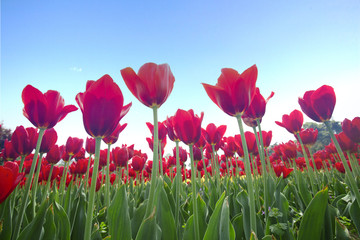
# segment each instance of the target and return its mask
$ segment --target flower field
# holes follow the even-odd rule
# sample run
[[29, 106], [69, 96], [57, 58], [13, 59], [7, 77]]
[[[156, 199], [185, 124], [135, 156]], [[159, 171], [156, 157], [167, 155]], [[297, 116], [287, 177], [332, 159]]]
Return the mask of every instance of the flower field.
[[[129, 123], [123, 123], [133, 103], [125, 103], [121, 90], [108, 74], [95, 81], [87, 81], [84, 91], [74, 96], [78, 106], [66, 105], [59, 92], [50, 90], [45, 93], [30, 85], [25, 86], [21, 95], [24, 105], [23, 114], [35, 127], [18, 126], [13, 133], [10, 141], [6, 140], [0, 156], [0, 239], [59, 239], [63, 240], [100, 239], [165, 239], [207, 239], [299, 239], [303, 240], [322, 239], [360, 239], [360, 117], [342, 120], [342, 132], [335, 134], [331, 126], [331, 117], [336, 104], [335, 90], [327, 85], [306, 92], [297, 100], [302, 111], [294, 110], [275, 123], [286, 129], [292, 141], [271, 146], [272, 132], [261, 130], [261, 121], [265, 115], [267, 102], [273, 97], [273, 92], [266, 100], [256, 86], [258, 70], [255, 64], [241, 73], [233, 69], [223, 68], [216, 85], [202, 84], [211, 101], [238, 123], [239, 133], [233, 136], [225, 135], [228, 126], [211, 123], [206, 126], [201, 125], [205, 113], [196, 113], [192, 110], [177, 109], [175, 114], [159, 121], [158, 113], [172, 91], [175, 79], [168, 64], [145, 63], [136, 73], [131, 67], [120, 70], [124, 83], [141, 104], [153, 110], [153, 122], [147, 124], [152, 137], [147, 139], [154, 156], [148, 156], [133, 145], [115, 146], [120, 134]], [[65, 145], [58, 145], [54, 125], [79, 108], [82, 113], [84, 127], [89, 136], [86, 140], [69, 137]], [[312, 148], [318, 137], [318, 129], [303, 128], [303, 113], [317, 123], [324, 125], [332, 143], [313, 153]], [[173, 145], [173, 152], [164, 152], [165, 144]], [[248, 126], [253, 131], [244, 131], [244, 125]], [[187, 147], [181, 148], [180, 141]]]

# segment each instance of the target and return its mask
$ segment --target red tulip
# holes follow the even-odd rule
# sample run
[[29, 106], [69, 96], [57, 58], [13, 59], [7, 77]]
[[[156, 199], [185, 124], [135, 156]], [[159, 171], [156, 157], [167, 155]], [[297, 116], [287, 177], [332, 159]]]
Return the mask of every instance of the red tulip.
[[[107, 165], [107, 155], [108, 149], [103, 149], [105, 150], [100, 150], [99, 168], [103, 167]], [[109, 162], [111, 162], [112, 161], [112, 157], [110, 153], [110, 157]]]
[[135, 156], [132, 158], [132, 162], [131, 165], [134, 171], [139, 172], [143, 170], [144, 166], [146, 161], [145, 158], [139, 156]]
[[348, 151], [353, 152], [357, 152], [357, 150], [358, 144], [355, 143], [349, 138], [347, 136], [344, 132], [340, 132], [339, 134], [335, 134], [336, 139], [338, 142], [342, 150], [342, 151], [346, 152]]
[[[301, 139], [304, 145], [306, 145], [306, 146], [315, 144], [315, 143], [317, 139], [318, 134], [318, 130], [316, 129], [308, 128], [310, 129], [302, 129], [299, 133]], [[296, 137], [297, 139], [297, 136]]]
[[23, 173], [19, 173], [19, 168], [17, 164], [13, 162], [5, 162], [4, 166], [0, 166], [0, 205], [9, 196], [19, 183], [25, 175]]
[[83, 114], [84, 127], [88, 134], [95, 138], [103, 138], [109, 136], [114, 131], [122, 117], [128, 112], [131, 106], [131, 103], [123, 107], [123, 96], [121, 90], [109, 75], [105, 75], [96, 81], [87, 81], [86, 90], [84, 93], [78, 93], [76, 97], [76, 101], [80, 108]]
[[63, 146], [59, 147], [58, 145], [54, 145], [48, 152], [46, 157], [46, 161], [49, 163], [54, 164], [58, 163], [63, 155], [64, 151], [65, 151], [65, 147]]
[[358, 143], [360, 143], [360, 117], [356, 117], [351, 121], [345, 117], [345, 119], [342, 123], [342, 129], [343, 131], [349, 139], [350, 138], [353, 142]]
[[345, 173], [345, 169], [343, 163], [341, 162], [336, 162], [335, 165], [335, 167], [339, 172], [344, 173]]
[[[180, 164], [184, 164], [185, 163], [187, 159], [187, 155], [188, 155], [186, 150], [180, 146], [179, 149], [179, 156]], [[176, 157], [176, 148], [173, 148], [173, 156]]]
[[41, 144], [40, 149], [40, 153], [47, 153], [50, 149], [51, 147], [55, 145], [56, 142], [58, 137], [56, 132], [54, 128], [49, 129], [45, 130]]
[[22, 96], [22, 100], [24, 104], [23, 114], [35, 127], [40, 128], [46, 128], [46, 129], [54, 127], [58, 122], [65, 118], [66, 115], [71, 112], [77, 110], [77, 107], [73, 105], [69, 105], [65, 106], [64, 99], [61, 97], [59, 92], [51, 90], [47, 91], [44, 95], [42, 92], [30, 85], [28, 85], [23, 89]]
[[265, 99], [260, 93], [260, 92], [259, 88], [256, 88], [256, 91], [254, 96], [249, 106], [245, 112], [242, 116], [242, 118], [244, 122], [247, 126], [254, 127], [258, 125], [256, 120], [257, 120], [261, 121], [265, 113], [266, 107], [266, 105], [270, 98], [274, 97], [274, 92], [271, 92], [270, 96], [265, 100]]
[[295, 135], [296, 135], [296, 133], [300, 132], [303, 124], [303, 115], [299, 110], [295, 110], [291, 112], [290, 115], [283, 115], [282, 120], [282, 122], [276, 121], [274, 122], [278, 125], [282, 127], [286, 128], [286, 130]]
[[95, 154], [95, 139], [93, 138], [88, 138], [86, 139], [85, 148], [87, 153], [90, 154]]
[[165, 122], [164, 121], [165, 125], [165, 126], [167, 130], [168, 137], [169, 137], [171, 141], [180, 141], [178, 137], [176, 135], [174, 131], [173, 120], [174, 117], [172, 116], [169, 118], [168, 116]]
[[203, 134], [201, 134], [199, 139], [195, 144], [197, 147], [201, 149], [205, 147], [207, 143]]
[[284, 159], [295, 159], [297, 156], [297, 147], [296, 143], [291, 140], [284, 144], [281, 144], [280, 147], [281, 152]]
[[[149, 147], [153, 152], [153, 139], [154, 141], [153, 137], [151, 138], [146, 138], [147, 143], [148, 142]], [[161, 148], [162, 154], [164, 154], [164, 150], [167, 142], [166, 143], [166, 139], [165, 137], [162, 141], [161, 139]], [[159, 144], [160, 146], [160, 141]]]
[[[255, 134], [251, 132], [247, 131], [245, 133], [246, 144], [248, 148], [249, 153], [256, 154], [258, 153], [258, 151]], [[237, 145], [238, 149], [242, 149], [242, 144], [241, 135], [235, 135], [235, 139], [236, 139], [235, 143], [237, 143]]]
[[[272, 131], [267, 131], [269, 132], [263, 131], [262, 132], [263, 142], [264, 148], [265, 148], [269, 147], [272, 139]], [[260, 138], [259, 132], [257, 133]]]
[[107, 144], [112, 144], [116, 143], [119, 137], [119, 134], [124, 130], [127, 125], [127, 123], [126, 123], [122, 125], [119, 123], [113, 132], [108, 136], [104, 138], [103, 137], [103, 141]]
[[[158, 137], [159, 141], [164, 141], [165, 138], [166, 140], [167, 133], [168, 131], [165, 124], [165, 120], [164, 122], [158, 122]], [[150, 122], [146, 122], [146, 124], [150, 131], [152, 135], [154, 135], [153, 130], [154, 132], [154, 126]]]
[[234, 137], [230, 136], [231, 137], [224, 137], [224, 141], [225, 143], [221, 150], [223, 150], [226, 157], [233, 157], [234, 155], [237, 151], [238, 147], [237, 145]]
[[83, 139], [81, 139], [74, 137], [75, 138], [71, 137], [70, 136], [67, 140], [66, 145], [66, 154], [70, 156], [76, 155], [81, 149], [83, 144]]
[[139, 70], [137, 75], [133, 69], [129, 67], [121, 70], [121, 74], [128, 88], [137, 99], [147, 107], [151, 107], [155, 106], [160, 107], [167, 99], [172, 91], [175, 79], [168, 64], [164, 64], [158, 65], [154, 63], [145, 63]]
[[202, 112], [200, 117], [194, 114], [193, 110], [191, 108], [189, 111], [181, 110], [183, 109], [178, 109], [175, 115], [173, 120], [175, 132], [179, 139], [186, 144], [194, 144], [200, 139], [201, 131], [201, 123], [203, 119], [204, 113]]
[[331, 117], [335, 106], [336, 100], [336, 96], [334, 90], [331, 86], [324, 85], [314, 91], [315, 90], [305, 92], [304, 97], [298, 99], [299, 104], [302, 110], [308, 117], [317, 122], [323, 122], [329, 120]]
[[250, 104], [255, 94], [256, 86], [257, 75], [258, 73], [256, 64], [244, 71], [241, 75], [236, 70], [229, 68], [225, 68], [221, 70], [221, 74], [216, 85], [214, 86], [207, 84], [203, 83], [205, 90], [212, 101], [222, 110], [226, 113], [231, 116], [242, 115], [246, 111]]
[[12, 142], [5, 139], [4, 146], [4, 147], [1, 153], [3, 159], [5, 159], [7, 161], [12, 161], [16, 159], [19, 155], [15, 150], [13, 145]]
[[123, 148], [117, 147], [112, 150], [112, 154], [113, 160], [116, 166], [121, 167], [126, 167], [126, 165], [129, 159], [129, 152], [127, 147], [121, 147]]
[[211, 145], [215, 145], [219, 143], [223, 137], [227, 128], [226, 125], [222, 125], [218, 127], [215, 126], [215, 124], [211, 123], [207, 125], [206, 130], [203, 129], [202, 132], [203, 136], [204, 136], [206, 141]]
[[28, 155], [35, 149], [37, 141], [38, 135], [38, 131], [34, 128], [26, 128], [26, 129], [22, 126], [18, 126], [20, 127], [16, 127], [16, 128], [12, 135], [11, 141], [13, 145], [14, 149], [19, 155], [24, 156]]

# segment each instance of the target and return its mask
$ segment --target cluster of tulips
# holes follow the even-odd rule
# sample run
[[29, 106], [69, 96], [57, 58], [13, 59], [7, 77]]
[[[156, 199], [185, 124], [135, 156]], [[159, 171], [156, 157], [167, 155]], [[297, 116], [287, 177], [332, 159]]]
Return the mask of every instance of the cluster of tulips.
[[[90, 136], [85, 140], [69, 136], [65, 145], [57, 145], [57, 134], [53, 127], [70, 113], [79, 109], [73, 105], [66, 105], [59, 92], [50, 90], [44, 94], [30, 84], [22, 91], [23, 114], [36, 128], [19, 126], [15, 130], [10, 141], [6, 141], [1, 154], [4, 164], [0, 168], [0, 239], [197, 239], [358, 239], [360, 231], [360, 156], [359, 152], [360, 134], [360, 117], [342, 121], [343, 132], [334, 135], [329, 122], [336, 103], [334, 88], [325, 85], [314, 91], [308, 91], [298, 100], [302, 111], [295, 110], [275, 123], [293, 134], [294, 140], [271, 147], [272, 132], [261, 130], [261, 121], [265, 114], [267, 102], [274, 96], [273, 92], [266, 100], [256, 86], [257, 68], [255, 64], [240, 74], [235, 69], [223, 68], [216, 85], [203, 84], [206, 93], [215, 104], [228, 115], [236, 118], [239, 128], [239, 134], [225, 137], [227, 126], [210, 123], [205, 127], [201, 126], [204, 115], [180, 109], [163, 121], [158, 121], [158, 110], [171, 93], [175, 79], [168, 64], [145, 63], [136, 74], [132, 68], [121, 69], [121, 74], [129, 90], [142, 103], [153, 110], [153, 123], [146, 123], [152, 137], [146, 138], [153, 153], [152, 160], [133, 145], [114, 146], [127, 124], [120, 124], [120, 120], [129, 112], [132, 103], [125, 105], [121, 90], [108, 74], [95, 81], [87, 81], [85, 92], [78, 93], [75, 99], [82, 113], [85, 130]], [[322, 150], [314, 153], [310, 149], [317, 139], [317, 129], [303, 129], [303, 113], [316, 122], [325, 124], [333, 141]], [[168, 138], [175, 143], [172, 154], [163, 152]], [[250, 127], [253, 131], [244, 131], [244, 125]], [[101, 142], [106, 143], [106, 148], [101, 151]], [[185, 143], [188, 149], [179, 146], [179, 142]]]

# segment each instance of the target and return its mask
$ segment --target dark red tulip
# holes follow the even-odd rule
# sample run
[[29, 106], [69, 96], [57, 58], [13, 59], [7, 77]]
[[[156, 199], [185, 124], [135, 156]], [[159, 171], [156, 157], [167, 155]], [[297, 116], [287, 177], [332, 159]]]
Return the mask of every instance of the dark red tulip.
[[[272, 131], [265, 132], [267, 131], [262, 131], [262, 135], [264, 148], [266, 148], [270, 146], [272, 138]], [[260, 140], [259, 132], [257, 133], [259, 137]]]
[[191, 109], [187, 111], [180, 109], [178, 109], [175, 115], [173, 120], [175, 132], [179, 139], [186, 144], [194, 144], [199, 140], [201, 133], [201, 123], [203, 119], [204, 113], [202, 112], [200, 117], [199, 117], [193, 113], [195, 112]]
[[54, 128], [50, 128], [52, 129], [46, 129], [44, 133], [40, 148], [40, 153], [46, 153], [49, 151], [51, 147], [55, 145], [56, 142], [58, 137], [56, 132]]
[[69, 105], [65, 106], [64, 99], [61, 97], [59, 92], [51, 90], [47, 91], [44, 95], [42, 92], [30, 85], [28, 85], [23, 89], [22, 96], [22, 100], [24, 104], [23, 114], [35, 127], [48, 129], [53, 127], [60, 121], [65, 118], [67, 114], [78, 109], [75, 105]]
[[265, 100], [265, 99], [260, 93], [260, 92], [259, 88], [256, 88], [256, 91], [254, 96], [249, 106], [242, 116], [244, 123], [248, 126], [252, 127], [256, 127], [257, 125], [257, 120], [261, 121], [265, 113], [266, 107], [266, 105], [270, 98], [274, 97], [274, 92], [271, 92], [270, 96]]
[[[161, 142], [161, 150], [162, 154], [164, 154], [164, 150], [167, 142], [166, 143], [166, 138], [165, 138], [160, 142], [159, 140], [159, 146]], [[153, 139], [154, 141], [153, 137], [151, 138], [146, 138], [147, 143], [148, 142], [149, 147], [153, 152]]]
[[169, 137], [171, 141], [180, 141], [180, 140], [176, 135], [174, 129], [173, 122], [173, 118], [174, 118], [172, 115], [171, 117], [167, 117], [167, 120], [164, 122], [167, 130], [168, 136]]
[[146, 160], [142, 157], [138, 156], [134, 156], [132, 159], [132, 161], [131, 165], [134, 171], [139, 172], [143, 170]]
[[[165, 138], [166, 140], [167, 133], [168, 131], [165, 124], [165, 120], [164, 122], [158, 122], [158, 137], [159, 141], [164, 141]], [[154, 129], [153, 124], [149, 123], [151, 122], [146, 122], [146, 124], [150, 131], [153, 136], [155, 134], [153, 133]]]
[[[258, 151], [255, 134], [251, 132], [247, 131], [245, 133], [246, 144], [248, 148], [249, 153], [256, 154], [258, 153]], [[241, 149], [242, 151], [242, 144], [241, 135], [235, 135], [235, 143], [237, 144], [238, 150]]]
[[214, 86], [207, 84], [203, 83], [205, 90], [212, 101], [222, 110], [226, 113], [231, 116], [242, 115], [246, 111], [250, 104], [255, 94], [256, 88], [256, 83], [258, 72], [256, 65], [252, 66], [240, 74], [236, 70], [229, 68], [224, 68], [221, 70], [221, 74], [216, 85]]
[[295, 169], [291, 168], [288, 168], [284, 166], [283, 169], [283, 177], [284, 179], [288, 177], [290, 173]]
[[[186, 150], [180, 146], [179, 149], [179, 156], [180, 164], [184, 164], [185, 163], [187, 159], [187, 155], [188, 155]], [[176, 148], [173, 148], [173, 155], [176, 159]]]
[[280, 145], [280, 149], [282, 153], [283, 158], [286, 159], [295, 159], [297, 156], [297, 147], [296, 143], [290, 140], [290, 141], [286, 142], [288, 143], [282, 144]]
[[24, 176], [24, 174], [23, 173], [19, 173], [19, 168], [17, 164], [13, 162], [5, 162], [4, 166], [0, 166], [0, 205], [9, 196], [20, 182]]
[[128, 148], [124, 146], [125, 147], [119, 148], [121, 147], [117, 147], [112, 150], [112, 154], [113, 160], [116, 166], [119, 167], [126, 167], [127, 163], [129, 159], [129, 153]]
[[358, 145], [349, 138], [347, 136], [344, 132], [340, 132], [339, 134], [335, 134], [336, 139], [338, 142], [342, 150], [342, 151], [346, 152], [348, 151], [353, 152], [357, 152], [357, 149]]
[[201, 134], [199, 139], [195, 144], [198, 148], [203, 149], [206, 145], [207, 143], [204, 136], [202, 135], [204, 134]]
[[360, 117], [355, 117], [352, 121], [346, 118], [345, 119], [342, 123], [342, 129], [343, 131], [349, 139], [350, 138], [353, 142], [358, 143], [360, 143]]
[[31, 127], [26, 129], [22, 126], [18, 126], [15, 130], [12, 135], [11, 141], [13, 145], [14, 149], [19, 155], [24, 156], [28, 155], [35, 149], [37, 141], [38, 135], [38, 133], [36, 129]]
[[308, 117], [317, 122], [323, 122], [328, 120], [331, 118], [336, 102], [336, 97], [333, 87], [326, 85], [324, 85], [314, 91], [315, 90], [305, 92], [303, 99], [299, 97], [298, 102], [302, 110]]
[[[318, 134], [318, 130], [316, 129], [308, 128], [310, 129], [302, 129], [299, 133], [301, 139], [304, 145], [306, 145], [306, 146], [315, 144], [315, 143], [317, 139]], [[297, 139], [297, 136], [296, 137]]]
[[[44, 165], [41, 169], [39, 181], [47, 181], [49, 177], [51, 166], [51, 165], [47, 164], [49, 165]], [[58, 166], [54, 165], [53, 168], [53, 169], [50, 181], [51, 180], [52, 182], [59, 174], [60, 170]]]
[[120, 71], [123, 78], [128, 88], [137, 99], [147, 107], [151, 107], [155, 106], [160, 107], [167, 99], [172, 91], [175, 79], [168, 64], [164, 64], [158, 65], [154, 63], [145, 63], [139, 70], [137, 75], [132, 68], [128, 67]]
[[278, 125], [285, 128], [285, 129], [291, 133], [296, 135], [296, 133], [300, 132], [303, 124], [303, 115], [299, 110], [295, 110], [291, 112], [290, 115], [285, 114], [282, 118], [282, 122], [276, 121], [274, 122]]
[[193, 155], [195, 163], [197, 161], [198, 161], [202, 160], [202, 156], [200, 148], [199, 148], [195, 145], [193, 145]]
[[88, 154], [93, 154], [91, 155], [95, 154], [95, 139], [93, 138], [87, 138], [86, 141], [85, 145], [85, 149]]
[[215, 145], [219, 143], [223, 137], [227, 128], [226, 125], [222, 125], [218, 127], [215, 126], [215, 124], [211, 123], [207, 125], [206, 129], [202, 129], [202, 133], [206, 141], [211, 145]]
[[11, 141], [9, 141], [6, 139], [5, 138], [4, 147], [1, 153], [3, 159], [5, 159], [7, 161], [12, 161], [16, 159], [19, 155], [15, 150]]
[[344, 173], [345, 173], [345, 169], [343, 163], [341, 162], [336, 162], [335, 165], [335, 167], [339, 172]]
[[83, 114], [83, 121], [85, 129], [89, 135], [95, 138], [103, 138], [109, 136], [114, 131], [122, 117], [128, 112], [131, 106], [131, 103], [123, 107], [123, 96], [119, 87], [109, 75], [105, 75], [96, 81], [88, 81], [86, 85], [86, 91], [83, 93], [78, 93], [76, 97], [76, 101], [80, 108]]
[[66, 153], [70, 156], [76, 155], [81, 149], [83, 144], [83, 139], [80, 139], [76, 137], [70, 137], [67, 139], [66, 146]]
[[80, 174], [81, 175], [86, 173], [87, 172], [88, 160], [89, 159], [82, 158], [84, 159], [79, 159], [76, 163], [76, 174]]
[[58, 145], [54, 145], [48, 152], [46, 157], [46, 161], [49, 163], [54, 164], [58, 163], [61, 159], [65, 151], [65, 147], [63, 146], [59, 147]]
[[124, 130], [127, 125], [127, 123], [126, 123], [122, 125], [119, 123], [113, 132], [108, 136], [104, 138], [103, 137], [103, 141], [107, 144], [112, 144], [116, 143], [119, 137], [119, 134]]
[[[102, 150], [100, 150], [99, 168], [103, 167], [107, 165], [107, 154], [108, 150], [106, 149]], [[112, 161], [112, 157], [110, 153], [110, 157], [109, 161], [111, 162]]]
[[231, 136], [224, 138], [224, 141], [225, 143], [223, 147], [222, 148], [224, 152], [227, 157], [232, 157], [237, 152], [238, 148], [235, 138]]
[[82, 147], [78, 153], [73, 156], [73, 157], [77, 162], [77, 160], [85, 158], [85, 149]]

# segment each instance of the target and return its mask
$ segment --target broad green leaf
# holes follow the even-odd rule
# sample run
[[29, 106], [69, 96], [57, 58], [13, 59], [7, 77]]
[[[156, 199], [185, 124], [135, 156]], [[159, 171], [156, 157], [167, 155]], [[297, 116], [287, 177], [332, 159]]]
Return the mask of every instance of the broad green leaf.
[[219, 239], [224, 239], [235, 240], [235, 231], [230, 221], [229, 208], [228, 197], [226, 197], [223, 203], [220, 220], [219, 233]]
[[16, 196], [11, 195], [13, 196], [7, 198], [2, 204], [0, 204], [2, 207], [2, 214], [0, 217], [0, 239], [2, 239], [6, 240], [11, 239], [12, 227], [12, 212], [11, 212], [13, 208], [12, 205], [12, 198]]
[[328, 189], [326, 188], [318, 192], [309, 204], [306, 209], [300, 225], [299, 231], [298, 240], [319, 239], [321, 238], [321, 234], [324, 223], [324, 218], [327, 205], [328, 197]]
[[129, 215], [127, 198], [124, 185], [118, 190], [113, 200], [110, 205], [107, 213], [108, 213], [109, 234], [112, 239], [123, 239], [125, 240], [132, 239], [131, 224]]
[[360, 233], [360, 209], [358, 204], [356, 200], [351, 204], [349, 211], [351, 218], [354, 223], [355, 226], [358, 232], [359, 235]]
[[233, 218], [232, 221], [231, 221], [235, 231], [236, 235], [236, 240], [240, 240], [245, 238], [245, 235], [243, 225], [243, 215], [241, 214], [239, 214]]
[[71, 232], [71, 239], [76, 240], [80, 239], [84, 239], [84, 233], [86, 218], [87, 214], [86, 212], [87, 204], [85, 200], [85, 197], [83, 193], [80, 193], [74, 202], [77, 203], [72, 205], [72, 214], [71, 214], [73, 221], [72, 219]]
[[328, 204], [326, 209], [325, 216], [324, 229], [323, 233], [324, 239], [334, 239], [335, 229], [335, 218], [338, 214], [338, 210], [334, 207], [333, 206]]
[[131, 219], [132, 235], [133, 239], [135, 239], [137, 234], [137, 232], [141, 224], [146, 212], [147, 202], [149, 200], [145, 200], [144, 202], [139, 205], [139, 207], [134, 210], [133, 218]]
[[161, 238], [161, 230], [156, 223], [156, 219], [155, 216], [156, 212], [156, 208], [155, 206], [152, 212], [148, 218], [144, 219], [140, 227], [136, 237], [136, 240], [150, 240], [148, 239], [155, 240], [160, 240]]
[[221, 216], [222, 206], [225, 199], [225, 191], [221, 196], [219, 200], [217, 202], [215, 206], [215, 208], [210, 218], [207, 229], [204, 236], [204, 240], [208, 240], [215, 239], [213, 240], [219, 239], [219, 233], [220, 233], [219, 229]]
[[206, 219], [207, 217], [208, 210], [206, 204], [203, 200], [199, 194], [197, 197], [198, 214], [199, 218], [199, 229], [200, 239], [202, 239], [206, 231], [207, 225]]
[[162, 184], [159, 184], [157, 190], [159, 192], [155, 195], [159, 196], [157, 198], [157, 208], [156, 217], [158, 224], [162, 231], [162, 239], [169, 239], [167, 240], [177, 239], [176, 229], [174, 217], [165, 191]]
[[54, 219], [56, 227], [58, 239], [63, 240], [70, 240], [71, 230], [69, 219], [65, 211], [62, 207], [63, 206], [59, 205], [55, 200], [53, 203]]
[[193, 215], [191, 215], [188, 219], [188, 221], [186, 223], [183, 235], [183, 240], [191, 240], [195, 239], [194, 225], [193, 220]]
[[307, 185], [303, 176], [299, 175], [298, 180], [299, 181], [298, 184], [299, 192], [302, 199], [305, 204], [305, 206], [308, 206], [311, 201], [312, 197], [310, 191], [307, 186]]
[[18, 239], [25, 240], [30, 239], [28, 240], [36, 239], [40, 239], [40, 237], [43, 231], [43, 224], [44, 224], [47, 207], [47, 201], [44, 201], [40, 207], [39, 210], [34, 218], [30, 223], [30, 224], [26, 226], [19, 236]]
[[43, 234], [42, 240], [47, 240], [60, 239], [56, 234], [56, 227], [55, 223], [54, 218], [53, 206], [51, 205], [48, 209], [46, 215], [46, 219], [44, 225], [44, 236]]
[[340, 222], [337, 217], [335, 222], [336, 228], [336, 239], [339, 240], [348, 240], [350, 239], [350, 235], [348, 229], [341, 223]]

